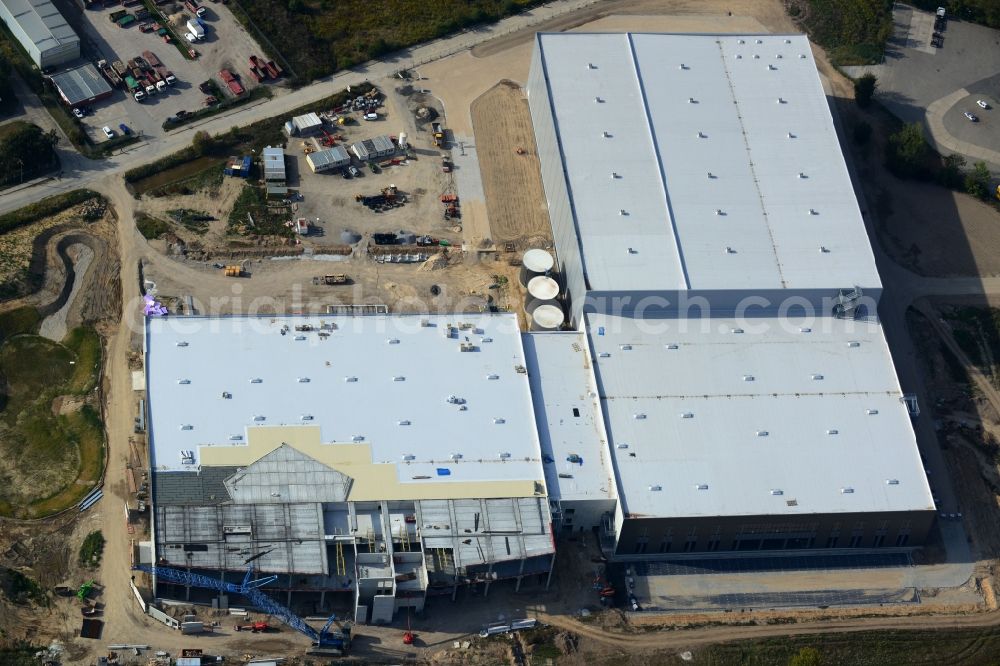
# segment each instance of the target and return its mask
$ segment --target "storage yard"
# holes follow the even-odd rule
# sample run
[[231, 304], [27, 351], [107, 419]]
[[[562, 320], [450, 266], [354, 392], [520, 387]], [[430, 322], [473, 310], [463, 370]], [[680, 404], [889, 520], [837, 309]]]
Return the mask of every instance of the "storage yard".
[[86, 2], [86, 9], [66, 3], [67, 20], [77, 29], [83, 42], [83, 58], [93, 65], [114, 91], [107, 101], [83, 101], [78, 106], [86, 115], [80, 120], [94, 143], [106, 140], [102, 127], [110, 127], [115, 134], [126, 132], [141, 135], [162, 135], [164, 122], [246, 94], [257, 86], [279, 83], [285, 75], [276, 64], [261, 58], [261, 50], [235, 20], [227, 7], [218, 3], [201, 6], [191, 1], [157, 3], [147, 7], [139, 2]]

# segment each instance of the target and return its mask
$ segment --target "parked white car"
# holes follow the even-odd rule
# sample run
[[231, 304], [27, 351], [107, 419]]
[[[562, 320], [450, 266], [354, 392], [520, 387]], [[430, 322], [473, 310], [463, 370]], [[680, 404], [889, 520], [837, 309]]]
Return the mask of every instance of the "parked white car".
[[990, 105], [984, 100], [980, 99], [981, 100], [977, 100], [977, 105], [984, 109], [989, 109]]
[[970, 112], [966, 111], [964, 115], [969, 121], [974, 122], [978, 122], [978, 119], [979, 120], [977, 116]]
[[110, 127], [106, 126], [105, 125], [102, 129], [102, 130], [105, 136], [109, 139], [111, 139], [115, 137], [115, 133], [114, 132]]

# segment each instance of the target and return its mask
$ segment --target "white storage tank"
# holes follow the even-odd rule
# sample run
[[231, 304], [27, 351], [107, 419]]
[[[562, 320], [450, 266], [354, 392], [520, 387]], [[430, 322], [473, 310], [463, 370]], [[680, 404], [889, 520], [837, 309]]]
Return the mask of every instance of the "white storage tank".
[[532, 249], [525, 252], [522, 258], [522, 265], [520, 273], [520, 282], [522, 286], [526, 287], [529, 281], [533, 278], [540, 275], [544, 275], [553, 269], [554, 265], [554, 259], [548, 251], [541, 249]]
[[398, 147], [400, 151], [406, 151], [408, 144], [408, 138], [405, 132], [400, 132], [398, 135]]
[[558, 305], [546, 304], [541, 304], [534, 308], [531, 314], [530, 327], [530, 331], [556, 331], [560, 329], [565, 321], [565, 316], [562, 310]]
[[533, 299], [548, 300], [556, 299], [559, 294], [560, 289], [556, 280], [547, 276], [541, 275], [531, 278], [528, 282], [527, 287], [528, 297]]

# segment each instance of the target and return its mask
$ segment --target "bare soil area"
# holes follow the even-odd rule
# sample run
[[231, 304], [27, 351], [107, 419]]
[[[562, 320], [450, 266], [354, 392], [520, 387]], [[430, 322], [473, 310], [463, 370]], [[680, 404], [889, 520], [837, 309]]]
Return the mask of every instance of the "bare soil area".
[[502, 81], [471, 103], [471, 109], [480, 167], [492, 238], [495, 243], [514, 242], [517, 246], [550, 245], [552, 233], [540, 171], [529, 108], [522, 89], [512, 81]]

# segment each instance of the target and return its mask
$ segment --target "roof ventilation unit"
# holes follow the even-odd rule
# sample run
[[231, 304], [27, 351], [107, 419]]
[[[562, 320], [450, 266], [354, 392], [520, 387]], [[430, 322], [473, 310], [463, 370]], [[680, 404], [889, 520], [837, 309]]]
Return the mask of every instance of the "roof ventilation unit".
[[460, 460], [463, 458], [463, 454], [459, 453], [455, 452], [457, 453], [452, 453], [450, 456], [451, 460]]
[[756, 436], [761, 437], [765, 437], [769, 436], [769, 431], [765, 430], [760, 430], [756, 431]]
[[755, 42], [757, 44], [761, 44], [763, 43], [761, 39], [756, 39]]
[[629, 447], [630, 446], [626, 443], [620, 443], [616, 445], [617, 450], [618, 449], [628, 449]]
[[811, 378], [816, 381], [823, 380], [824, 376], [821, 374], [813, 374], [812, 373]]
[[899, 485], [899, 480], [897, 479], [886, 479], [886, 484], [889, 485]]
[[597, 67], [596, 65], [592, 63], [588, 63], [588, 69], [593, 70], [597, 69]]
[[805, 59], [806, 57], [806, 55], [804, 54], [800, 54], [799, 57], [801, 59]]
[[266, 420], [266, 417], [262, 415], [257, 415], [253, 416], [253, 421], [256, 422], [262, 422]]
[[796, 138], [796, 135], [790, 132], [787, 133], [787, 138], [792, 139]]
[[402, 456], [402, 460], [405, 461], [412, 461], [416, 459], [416, 456], [412, 454], [403, 454]]
[[300, 416], [300, 420], [305, 421], [311, 421], [314, 419], [313, 415], [308, 414], [304, 414]]
[[189, 424], [183, 424], [180, 426], [180, 430], [186, 431], [193, 430], [193, 425]]
[[178, 347], [185, 347], [189, 346], [189, 343], [185, 341], [179, 341], [174, 344]]
[[725, 251], [726, 254], [736, 254], [736, 250], [734, 249], [730, 246], [726, 246]]
[[358, 378], [355, 376], [349, 376], [345, 377], [344, 381], [348, 383], [353, 383], [358, 381]]
[[877, 409], [867, 409], [866, 412], [867, 415], [876, 415], [879, 413]]
[[624, 351], [628, 351], [632, 350], [632, 346], [629, 344], [623, 344], [619, 346], [620, 349]]
[[662, 491], [662, 486], [658, 485], [651, 485], [648, 487], [649, 491], [656, 492]]
[[600, 352], [598, 356], [600, 357], [598, 358], [608, 358], [610, 357], [610, 353], [606, 352]]
[[512, 455], [508, 452], [499, 452], [498, 455], [499, 459], [505, 460], [510, 458]]
[[252, 378], [250, 381], [251, 384], [261, 384], [263, 380], [260, 378]]
[[505, 423], [505, 419], [503, 418], [494, 418], [493, 421], [494, 424], [503, 424]]
[[689, 97], [688, 99], [688, 103], [693, 104], [697, 103], [694, 97]]
[[860, 342], [856, 341], [849, 341], [848, 343], [848, 347], [851, 348], [856, 348], [860, 347]]
[[686, 70], [690, 68], [686, 65], [687, 64], [682, 63], [679, 65], [679, 69], [682, 70]]
[[733, 328], [732, 330], [731, 328], [731, 333], [736, 334], [741, 334], [745, 331], [741, 328]]
[[745, 44], [745, 40], [743, 39], [739, 39], [738, 42], [738, 44]]
[[783, 494], [783, 490], [779, 489], [771, 489], [769, 493], [773, 496], [782, 496]]
[[799, 172], [797, 176], [800, 179], [806, 179], [807, 177], [805, 173], [803, 172]]
[[759, 59], [759, 55], [758, 54], [754, 54], [753, 57], [755, 59]]
[[595, 103], [602, 103], [605, 101], [599, 96], [597, 96], [593, 99], [595, 99]]
[[306, 336], [302, 335], [300, 335], [293, 338], [297, 341], [302, 341], [306, 340]]
[[356, 435], [352, 436], [352, 441], [355, 442], [360, 442], [364, 441], [365, 437], [362, 435]]
[[777, 69], [778, 68], [771, 64], [768, 64], [768, 70], [773, 71]]
[[675, 350], [679, 349], [679, 345], [676, 343], [667, 343], [669, 344], [665, 345], [666, 349], [671, 350]]
[[405, 376], [394, 376], [393, 379], [394, 382], [400, 382], [405, 381]]
[[691, 412], [684, 412], [681, 414], [681, 418], [686, 419], [690, 419], [694, 417], [694, 414]]
[[748, 382], [756, 381], [754, 375], [743, 375], [743, 381]]
[[786, 38], [784, 41], [785, 44], [791, 44], [791, 40]]
[[411, 425], [411, 421], [407, 420], [401, 420], [397, 422], [397, 425], [402, 426], [407, 426]]
[[191, 383], [190, 379], [178, 379], [176, 384], [183, 385], [188, 385]]
[[808, 214], [812, 216], [815, 216], [819, 214], [818, 211], [812, 208], [811, 207], [808, 211]]
[[231, 441], [241, 441], [243, 440], [243, 436], [238, 434], [231, 434], [228, 439]]
[[306, 377], [299, 377], [297, 380], [298, 383], [308, 383], [310, 382], [310, 378]]
[[619, 215], [622, 216], [627, 216], [628, 214], [627, 210], [625, 209], [620, 209], [619, 211]]
[[699, 490], [708, 490], [709, 486], [703, 483], [701, 484], [696, 485], [696, 489]]
[[829, 435], [835, 435], [839, 434], [839, 430], [835, 429], [829, 429], [825, 432]]
[[387, 340], [387, 343], [391, 345], [399, 344], [400, 342], [401, 341], [397, 338], [391, 338]]
[[737, 59], [742, 59], [742, 55], [738, 54], [736, 54], [735, 57]]
[[499, 375], [495, 374], [490, 374], [486, 376], [487, 380], [497, 380], [499, 379]]
[[603, 139], [604, 138], [611, 138], [612, 135], [607, 131], [606, 130], [602, 132]]
[[808, 327], [800, 327], [798, 332], [804, 333], [808, 333], [812, 332], [812, 329]]
[[830, 253], [830, 250], [825, 246], [820, 246], [819, 249], [820, 252], [825, 254], [826, 253]]
[[645, 420], [647, 417], [645, 413], [637, 413], [632, 416], [636, 420]]
[[853, 494], [855, 490], [851, 487], [844, 487], [842, 488], [841, 489], [841, 493], [844, 494]]
[[704, 132], [700, 131], [698, 131], [697, 134], [697, 138], [707, 138], [707, 136]]
[[715, 209], [715, 215], [718, 216], [724, 216], [725, 214], [723, 210], [721, 209]]
[[782, 97], [778, 97], [776, 101], [777, 101], [778, 104], [786, 104], [787, 102]]

